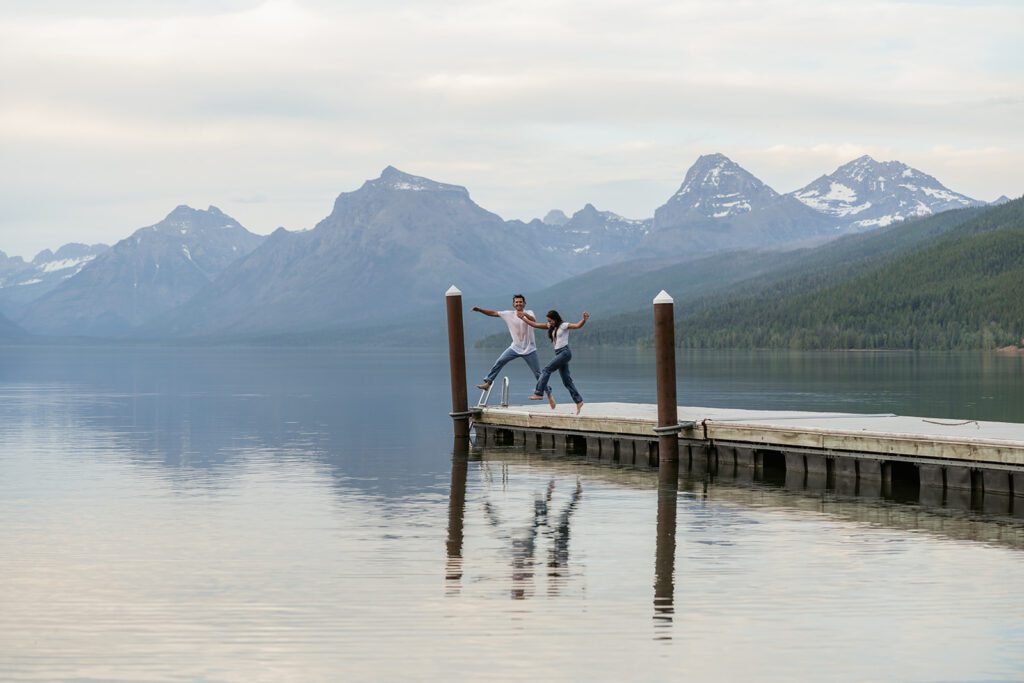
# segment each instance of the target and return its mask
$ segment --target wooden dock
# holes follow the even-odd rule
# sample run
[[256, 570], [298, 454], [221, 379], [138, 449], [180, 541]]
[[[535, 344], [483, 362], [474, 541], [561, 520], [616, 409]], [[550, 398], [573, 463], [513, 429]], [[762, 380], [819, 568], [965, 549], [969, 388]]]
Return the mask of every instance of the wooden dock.
[[453, 285], [445, 293], [448, 330], [455, 453], [465, 451], [473, 425], [478, 443], [520, 444], [526, 449], [584, 452], [591, 458], [622, 465], [658, 467], [666, 480], [684, 473], [737, 476], [741, 472], [783, 472], [784, 479], [847, 488], [889, 495], [895, 488], [925, 492], [969, 491], [972, 506], [982, 505], [985, 497], [1008, 498], [1011, 510], [1015, 499], [1024, 498], [1024, 424], [935, 419], [894, 415], [768, 411], [677, 406], [673, 298], [663, 290], [652, 301], [656, 367], [657, 404], [591, 403], [580, 416], [571, 405], [552, 410], [545, 404], [493, 407], [468, 405], [461, 291]]
[[[820, 413], [788, 411], [763, 411], [677, 406], [680, 467], [685, 470], [720, 472], [783, 466], [790, 477], [795, 473], [808, 477], [863, 482], [869, 487], [877, 483], [883, 491], [896, 480], [910, 480], [921, 488], [961, 490], [1005, 496], [1024, 497], [1024, 424], [938, 419], [881, 414]], [[586, 453], [603, 461], [625, 465], [658, 466], [659, 454], [658, 406], [653, 404], [588, 403], [578, 417], [572, 404], [552, 410], [545, 404], [502, 407], [486, 406], [471, 410], [478, 443], [513, 443], [528, 449], [543, 448]]]

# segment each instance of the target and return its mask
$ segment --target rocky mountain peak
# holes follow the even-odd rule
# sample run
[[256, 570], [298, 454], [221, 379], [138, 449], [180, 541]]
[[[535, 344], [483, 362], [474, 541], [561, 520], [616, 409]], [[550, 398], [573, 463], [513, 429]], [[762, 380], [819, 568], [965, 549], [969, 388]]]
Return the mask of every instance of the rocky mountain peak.
[[367, 181], [361, 189], [368, 189], [403, 192], [452, 192], [468, 197], [468, 192], [465, 187], [441, 183], [427, 178], [408, 174], [390, 165], [385, 168], [378, 179]]
[[683, 213], [708, 218], [723, 218], [751, 212], [759, 206], [772, 201], [779, 196], [775, 191], [723, 154], [715, 153], [700, 156], [687, 172], [683, 182], [678, 191], [671, 197], [666, 205], [673, 207], [673, 214]]
[[44, 249], [36, 254], [33, 258], [31, 262], [35, 264], [51, 261], [54, 259], [54, 254], [52, 250], [48, 249]]
[[562, 211], [558, 209], [553, 209], [546, 214], [542, 220], [543, 223], [547, 225], [559, 226], [563, 225], [569, 221], [569, 217]]
[[838, 167], [832, 174], [822, 176], [807, 186], [792, 193], [794, 197], [809, 207], [856, 229], [882, 227], [907, 218], [923, 216], [951, 209], [980, 205], [980, 202], [950, 190], [933, 177], [900, 161], [878, 162], [867, 154]]
[[160, 222], [137, 231], [136, 236], [146, 232], [155, 232], [159, 234], [187, 236], [196, 233], [204, 233], [211, 230], [224, 230], [245, 231], [239, 223], [216, 207], [211, 205], [207, 210], [199, 210], [183, 204], [178, 206], [173, 210]]

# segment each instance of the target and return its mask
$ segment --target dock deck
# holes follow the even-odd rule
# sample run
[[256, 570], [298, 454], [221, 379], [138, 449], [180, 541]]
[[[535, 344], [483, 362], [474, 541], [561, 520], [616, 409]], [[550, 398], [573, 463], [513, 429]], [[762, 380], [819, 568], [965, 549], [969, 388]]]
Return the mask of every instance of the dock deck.
[[[1024, 496], [1024, 424], [926, 418], [883, 414], [821, 413], [789, 411], [766, 411], [678, 406], [681, 459], [706, 460], [709, 468], [761, 466], [765, 455], [784, 457], [787, 469], [802, 467], [808, 474], [885, 480], [892, 476], [893, 463], [909, 463], [916, 468], [920, 486], [938, 486]], [[627, 464], [657, 464], [656, 404], [589, 403], [578, 417], [572, 404], [552, 410], [544, 403], [503, 407], [485, 406], [473, 411], [478, 438], [509, 438], [528, 447], [543, 447], [547, 438], [551, 448], [583, 449], [606, 460]]]

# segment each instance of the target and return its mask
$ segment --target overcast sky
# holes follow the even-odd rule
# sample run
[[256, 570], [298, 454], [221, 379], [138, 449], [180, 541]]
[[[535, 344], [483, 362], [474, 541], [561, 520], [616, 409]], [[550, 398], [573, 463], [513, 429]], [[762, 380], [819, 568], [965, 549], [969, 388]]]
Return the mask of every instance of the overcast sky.
[[792, 191], [864, 152], [880, 160], [899, 159], [935, 176], [952, 189], [985, 200], [1024, 193], [1024, 2], [758, 0], [749, 2], [662, 0], [375, 0], [371, 2], [267, 1], [0, 0], [0, 250], [27, 257], [70, 241], [114, 243], [139, 227], [157, 222], [178, 204], [216, 205], [255, 232], [309, 228], [328, 213], [338, 192], [354, 190], [389, 164], [411, 173], [466, 186], [477, 203], [507, 218], [537, 218], [553, 207], [571, 213], [587, 203], [631, 217], [649, 217], [678, 187], [686, 170], [701, 153], [723, 152], [780, 192]]

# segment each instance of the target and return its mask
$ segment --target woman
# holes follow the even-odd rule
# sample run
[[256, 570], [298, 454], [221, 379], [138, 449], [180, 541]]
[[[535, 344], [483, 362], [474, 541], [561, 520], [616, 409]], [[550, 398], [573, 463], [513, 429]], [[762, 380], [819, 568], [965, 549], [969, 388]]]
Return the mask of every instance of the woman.
[[548, 381], [551, 374], [557, 369], [565, 386], [575, 403], [579, 414], [584, 404], [581, 396], [576, 388], [570, 375], [568, 366], [572, 356], [569, 346], [569, 330], [581, 329], [589, 318], [589, 313], [583, 312], [581, 321], [574, 323], [564, 322], [557, 311], [552, 310], [547, 313], [547, 325], [530, 320], [520, 313], [519, 317], [531, 327], [538, 329], [546, 329], [555, 351], [555, 356], [541, 372], [534, 394], [530, 396], [530, 400], [544, 400], [546, 392], [551, 408], [555, 409], [555, 403], [548, 387]]

